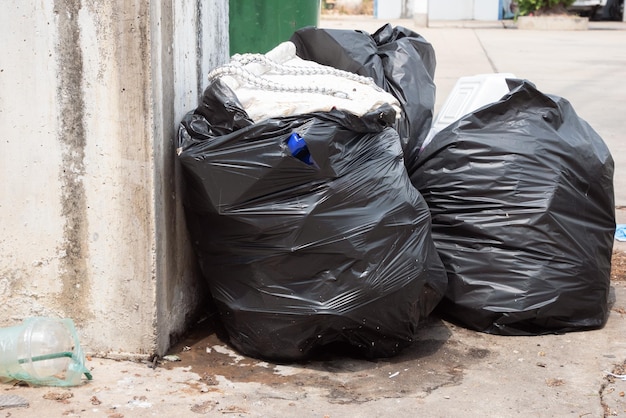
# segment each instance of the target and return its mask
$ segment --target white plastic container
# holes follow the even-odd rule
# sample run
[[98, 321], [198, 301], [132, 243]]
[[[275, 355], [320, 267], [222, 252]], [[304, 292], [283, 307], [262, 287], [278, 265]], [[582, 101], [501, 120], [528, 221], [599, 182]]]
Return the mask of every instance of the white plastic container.
[[463, 77], [459, 78], [434, 121], [430, 130], [422, 146], [422, 150], [428, 144], [437, 133], [462, 117], [486, 105], [498, 101], [510, 91], [506, 82], [506, 78], [515, 78], [515, 75], [511, 73], [490, 73]]

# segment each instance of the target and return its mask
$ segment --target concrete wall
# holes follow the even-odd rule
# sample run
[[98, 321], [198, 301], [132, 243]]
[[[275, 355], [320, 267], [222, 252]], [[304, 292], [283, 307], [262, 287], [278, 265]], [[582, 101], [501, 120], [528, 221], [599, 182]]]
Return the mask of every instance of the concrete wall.
[[374, 0], [374, 17], [378, 19], [398, 19], [402, 17], [406, 17], [406, 13], [404, 13], [404, 7], [407, 0]]
[[32, 2], [5, 0], [0, 25], [3, 39], [0, 60], [0, 312], [0, 326], [10, 326], [31, 315], [71, 317], [78, 327], [82, 345], [88, 352], [119, 356], [161, 354], [170, 346], [170, 338], [183, 331], [201, 301], [203, 290], [191, 249], [188, 244], [177, 184], [173, 145], [176, 126], [183, 114], [195, 107], [210, 68], [225, 61], [228, 53], [228, 0], [95, 0], [91, 1], [67, 0]]
[[473, 13], [473, 0], [429, 0], [428, 4], [429, 16], [429, 20], [457, 20], [472, 19]]
[[499, 0], [428, 0], [428, 20], [498, 20], [500, 8]]
[[420, 27], [428, 27], [428, 0], [411, 0], [407, 6], [408, 9], [415, 24]]

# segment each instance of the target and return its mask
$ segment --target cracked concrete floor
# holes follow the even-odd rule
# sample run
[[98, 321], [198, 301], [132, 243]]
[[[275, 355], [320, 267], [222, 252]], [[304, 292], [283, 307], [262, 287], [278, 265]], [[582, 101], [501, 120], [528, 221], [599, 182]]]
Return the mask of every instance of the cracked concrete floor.
[[[27, 387], [4, 384], [0, 387], [0, 395], [16, 395], [25, 399], [30, 406], [0, 409], [0, 418], [39, 417], [105, 417], [112, 418], [166, 416], [317, 417], [413, 417], [417, 415], [433, 417], [472, 417], [477, 416], [520, 417], [585, 417], [626, 416], [626, 382], [605, 373], [624, 374], [626, 358], [626, 277], [613, 277], [611, 313], [607, 325], [600, 330], [530, 337], [508, 337], [489, 335], [467, 330], [433, 317], [423, 327], [415, 344], [394, 358], [369, 361], [342, 356], [338, 354], [296, 364], [274, 364], [240, 355], [219, 339], [210, 326], [200, 326], [170, 351], [179, 361], [162, 361], [154, 367], [153, 363], [91, 358], [87, 363], [94, 377], [93, 381], [75, 388]], [[619, 253], [623, 264], [626, 253]]]

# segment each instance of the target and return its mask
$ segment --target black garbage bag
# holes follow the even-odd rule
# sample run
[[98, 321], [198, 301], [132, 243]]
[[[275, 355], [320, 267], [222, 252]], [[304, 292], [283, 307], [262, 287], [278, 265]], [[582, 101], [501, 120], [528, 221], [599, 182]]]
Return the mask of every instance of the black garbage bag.
[[[268, 119], [254, 124], [248, 117], [232, 91], [218, 79], [206, 89], [199, 107], [185, 116], [179, 129], [177, 153], [184, 173], [185, 211], [189, 229], [198, 258], [232, 345], [246, 355], [277, 360], [303, 359], [327, 344], [353, 346], [358, 354], [368, 357], [386, 357], [394, 355], [413, 341], [419, 321], [431, 312], [443, 296], [447, 283], [446, 275], [431, 238], [429, 210], [422, 197], [412, 185], [404, 167], [400, 142], [395, 130], [386, 126], [394, 121], [395, 113], [388, 104], [361, 118], [338, 110]], [[306, 145], [291, 148], [292, 142]]]
[[419, 34], [401, 26], [393, 27], [389, 24], [385, 24], [372, 35], [360, 30], [327, 29], [308, 27], [296, 31], [289, 40], [296, 45], [297, 55], [301, 58], [372, 78], [377, 85], [394, 96], [400, 103], [402, 110], [400, 117], [394, 126], [401, 137], [408, 174], [413, 172], [420, 148], [431, 127], [435, 100], [434, 74], [436, 65], [435, 53], [431, 44]]
[[428, 203], [432, 214], [433, 238], [448, 274], [448, 290], [437, 312], [472, 329], [494, 334], [525, 335], [599, 328], [604, 325], [608, 314], [611, 258], [615, 223], [612, 156], [600, 136], [576, 114], [569, 102], [562, 98], [542, 94], [528, 81], [508, 80], [510, 92], [499, 101], [467, 115], [438, 133], [420, 155], [418, 168], [411, 178]]

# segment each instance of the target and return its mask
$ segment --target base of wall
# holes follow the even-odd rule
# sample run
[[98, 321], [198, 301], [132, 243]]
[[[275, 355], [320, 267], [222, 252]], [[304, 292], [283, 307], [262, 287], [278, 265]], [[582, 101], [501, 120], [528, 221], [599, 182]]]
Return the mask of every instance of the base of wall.
[[517, 20], [517, 29], [534, 30], [587, 30], [589, 21], [590, 20], [586, 17], [558, 15], [556, 16], [520, 16]]
[[87, 358], [96, 358], [109, 359], [119, 361], [134, 361], [138, 362], [145, 361], [151, 361], [156, 356], [153, 354], [142, 354], [126, 352], [91, 352], [87, 351], [85, 354]]

